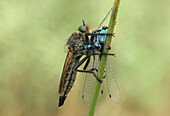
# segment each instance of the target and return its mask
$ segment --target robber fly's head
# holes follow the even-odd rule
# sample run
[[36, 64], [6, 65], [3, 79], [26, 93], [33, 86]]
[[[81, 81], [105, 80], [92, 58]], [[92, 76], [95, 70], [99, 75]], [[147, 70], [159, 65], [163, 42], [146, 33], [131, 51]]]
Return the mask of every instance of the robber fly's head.
[[78, 32], [79, 30], [82, 34], [83, 33], [89, 32], [89, 27], [85, 25], [85, 23], [83, 19], [82, 21], [83, 23], [84, 24], [78, 27]]

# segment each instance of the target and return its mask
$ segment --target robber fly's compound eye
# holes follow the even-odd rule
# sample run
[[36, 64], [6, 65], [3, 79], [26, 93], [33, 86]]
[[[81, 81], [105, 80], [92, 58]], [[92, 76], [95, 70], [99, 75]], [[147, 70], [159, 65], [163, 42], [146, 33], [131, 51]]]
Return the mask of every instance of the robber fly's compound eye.
[[85, 26], [79, 26], [78, 29], [79, 31], [84, 33], [84, 32], [88, 31], [87, 30]]

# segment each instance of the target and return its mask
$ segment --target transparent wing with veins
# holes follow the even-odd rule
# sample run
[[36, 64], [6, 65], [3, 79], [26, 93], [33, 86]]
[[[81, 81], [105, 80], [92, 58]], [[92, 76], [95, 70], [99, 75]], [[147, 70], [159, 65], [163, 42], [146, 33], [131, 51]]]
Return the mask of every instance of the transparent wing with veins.
[[[92, 75], [94, 74], [88, 73], [85, 74], [85, 79], [83, 89], [82, 99], [85, 105], [89, 105], [90, 103], [94, 88], [95, 81], [97, 81], [95, 77]], [[99, 61], [99, 56], [91, 56], [90, 62], [86, 70], [88, 70], [94, 68], [98, 69]], [[102, 96], [103, 92], [103, 83], [100, 90], [100, 93], [98, 98], [100, 98]], [[97, 73], [95, 70], [96, 74], [97, 76]]]
[[[97, 55], [93, 58], [95, 59], [94, 62], [94, 69], [95, 67], [98, 71], [100, 61], [100, 57]], [[102, 98], [100, 97], [102, 96], [104, 91], [104, 86], [102, 82], [101, 86], [100, 91], [98, 98]], [[96, 78], [95, 79], [94, 77], [95, 81], [97, 81]], [[97, 76], [97, 71], [96, 74]]]
[[115, 75], [112, 68], [111, 63], [109, 56], [108, 57], [106, 67], [106, 71], [107, 85], [109, 96], [110, 97], [112, 102], [119, 103], [121, 98], [119, 87], [117, 83]]

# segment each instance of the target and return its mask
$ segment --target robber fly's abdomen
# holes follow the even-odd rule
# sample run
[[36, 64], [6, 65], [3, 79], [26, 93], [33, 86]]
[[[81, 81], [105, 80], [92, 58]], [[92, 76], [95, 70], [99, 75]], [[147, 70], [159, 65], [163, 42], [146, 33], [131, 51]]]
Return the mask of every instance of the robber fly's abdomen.
[[71, 89], [75, 81], [77, 72], [74, 69], [76, 65], [79, 61], [80, 57], [78, 57], [75, 55], [74, 54], [74, 53], [69, 51], [67, 55], [63, 69], [63, 71], [60, 82], [59, 92], [60, 96], [59, 101], [59, 106], [62, 106], [63, 105], [67, 95]]
[[60, 82], [59, 91], [60, 98], [59, 99], [59, 106], [62, 106], [63, 105], [67, 95], [71, 89], [75, 81], [77, 72], [75, 70], [76, 65], [79, 63], [79, 60], [84, 53], [82, 53], [84, 49], [85, 44], [84, 35], [83, 35], [80, 33], [79, 33], [76, 32], [72, 34], [69, 38], [67, 42], [68, 47], [69, 51], [67, 55], [63, 69], [63, 70]]

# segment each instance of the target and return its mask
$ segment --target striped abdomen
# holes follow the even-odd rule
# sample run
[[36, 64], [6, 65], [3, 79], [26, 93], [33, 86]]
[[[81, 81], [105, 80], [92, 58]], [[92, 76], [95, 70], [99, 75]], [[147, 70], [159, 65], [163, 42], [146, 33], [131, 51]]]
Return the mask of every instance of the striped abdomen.
[[85, 36], [79, 33], [76, 32], [72, 34], [69, 38], [67, 42], [67, 43], [69, 50], [68, 54], [67, 55], [63, 69], [63, 70], [60, 82], [59, 91], [59, 107], [63, 105], [67, 95], [71, 89], [73, 85], [76, 78], [77, 71], [76, 73], [75, 68], [78, 63], [80, 58], [83, 54], [82, 52], [83, 52], [85, 44], [84, 37]]
[[59, 99], [59, 105], [58, 105], [59, 107], [63, 105], [67, 95], [71, 89], [73, 85], [76, 78], [76, 76], [77, 72], [74, 69], [77, 63], [79, 62], [80, 56], [78, 56], [72, 52], [70, 50], [67, 55], [63, 69], [63, 70], [60, 82], [59, 91], [60, 98]]

